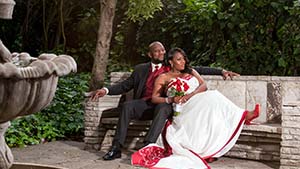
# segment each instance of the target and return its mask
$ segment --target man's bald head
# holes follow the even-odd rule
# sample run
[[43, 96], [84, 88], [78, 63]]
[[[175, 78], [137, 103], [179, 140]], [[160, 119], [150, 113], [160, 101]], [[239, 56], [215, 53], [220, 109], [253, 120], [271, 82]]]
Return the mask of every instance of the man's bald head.
[[165, 48], [164, 47], [162, 43], [158, 41], [155, 41], [153, 42], [149, 45], [149, 51], [153, 51], [157, 46]]

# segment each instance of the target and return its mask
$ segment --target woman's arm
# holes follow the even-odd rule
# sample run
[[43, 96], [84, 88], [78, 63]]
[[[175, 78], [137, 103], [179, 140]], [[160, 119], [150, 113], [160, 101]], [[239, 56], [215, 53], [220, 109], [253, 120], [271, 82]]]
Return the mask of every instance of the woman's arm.
[[172, 101], [172, 99], [166, 97], [162, 97], [162, 95], [165, 89], [165, 84], [167, 76], [166, 74], [163, 74], [161, 75], [155, 80], [154, 87], [152, 95], [152, 99], [151, 101], [156, 104], [163, 103], [171, 103]]

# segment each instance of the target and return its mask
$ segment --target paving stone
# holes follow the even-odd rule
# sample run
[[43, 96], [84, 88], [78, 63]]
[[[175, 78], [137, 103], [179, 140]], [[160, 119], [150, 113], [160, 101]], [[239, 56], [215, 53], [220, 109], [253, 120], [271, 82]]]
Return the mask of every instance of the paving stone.
[[[60, 167], [63, 167], [69, 169], [130, 169], [142, 169], [142, 167], [138, 167], [130, 165], [130, 156], [132, 152], [128, 151], [124, 151], [121, 159], [110, 161], [103, 161], [102, 156], [106, 153], [102, 151], [88, 150], [84, 150], [85, 145], [83, 142], [67, 141], [55, 141], [53, 142], [26, 147], [24, 148], [13, 148], [12, 151], [16, 162], [23, 163], [35, 163]], [[214, 162], [209, 164], [213, 169], [251, 169], [255, 168], [264, 169], [271, 169], [278, 168], [280, 167], [268, 164], [259, 161], [245, 160], [233, 158], [223, 157], [218, 160]]]

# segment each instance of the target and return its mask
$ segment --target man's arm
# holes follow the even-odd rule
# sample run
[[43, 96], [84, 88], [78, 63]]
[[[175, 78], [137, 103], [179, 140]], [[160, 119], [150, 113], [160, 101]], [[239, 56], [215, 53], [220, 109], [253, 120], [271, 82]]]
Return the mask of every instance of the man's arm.
[[110, 86], [107, 87], [108, 91], [107, 95], [116, 95], [123, 94], [131, 90], [132, 88], [133, 90], [134, 84], [134, 78], [136, 71], [135, 71], [131, 73], [130, 77], [129, 77], [121, 82], [118, 83], [114, 85]]
[[213, 68], [205, 66], [195, 66], [194, 69], [201, 75], [223, 75], [222, 70], [222, 69], [217, 68]]
[[98, 89], [85, 94], [87, 95], [85, 96], [90, 97], [90, 100], [94, 100], [93, 101], [108, 94], [111, 95], [117, 95], [125, 93], [129, 91], [133, 88], [133, 78], [132, 73], [130, 77], [129, 77], [125, 80], [114, 85], [106, 87], [102, 87], [101, 89]]
[[240, 76], [240, 74], [230, 71], [228, 71], [224, 69], [214, 68], [203, 66], [197, 66], [193, 68], [200, 74], [203, 75], [219, 75], [223, 76], [224, 81], [225, 80], [229, 77], [230, 77], [231, 81], [234, 76]]

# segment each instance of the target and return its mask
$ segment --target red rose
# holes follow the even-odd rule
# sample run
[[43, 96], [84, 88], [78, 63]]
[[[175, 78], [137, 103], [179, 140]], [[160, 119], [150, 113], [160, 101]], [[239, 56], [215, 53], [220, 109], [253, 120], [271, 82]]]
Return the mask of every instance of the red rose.
[[184, 91], [187, 91], [189, 89], [189, 85], [184, 81], [183, 82]]

